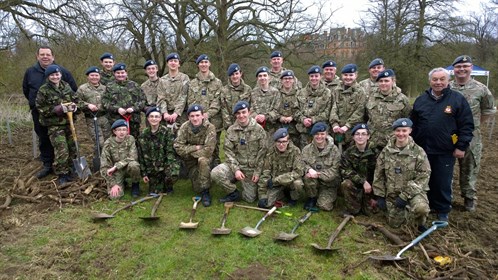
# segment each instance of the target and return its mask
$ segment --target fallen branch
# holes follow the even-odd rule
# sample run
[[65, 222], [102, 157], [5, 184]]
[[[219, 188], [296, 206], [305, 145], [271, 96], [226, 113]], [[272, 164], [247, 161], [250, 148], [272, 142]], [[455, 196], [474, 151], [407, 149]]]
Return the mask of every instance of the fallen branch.
[[402, 241], [400, 237], [395, 234], [391, 232], [383, 226], [381, 225], [370, 223], [368, 223], [357, 221], [357, 224], [359, 224], [369, 228], [372, 228], [380, 232], [393, 243], [396, 245], [401, 246], [402, 246], [406, 243]]
[[25, 196], [24, 195], [12, 194], [12, 197], [15, 198], [22, 199], [31, 202], [36, 203], [40, 203], [40, 201], [39, 199], [44, 195], [41, 195], [41, 194], [35, 197]]
[[12, 200], [12, 198], [10, 194], [7, 194], [5, 203], [1, 205], [0, 206], [0, 210], [7, 209], [9, 206]]

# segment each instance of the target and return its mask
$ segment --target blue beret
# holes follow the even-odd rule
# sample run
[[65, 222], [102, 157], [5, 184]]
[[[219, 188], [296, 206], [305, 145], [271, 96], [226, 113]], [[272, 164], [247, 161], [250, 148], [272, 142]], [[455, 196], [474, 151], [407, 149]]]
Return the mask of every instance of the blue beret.
[[291, 70], [286, 70], [284, 71], [283, 71], [280, 77], [281, 79], [285, 77], [295, 77], [294, 74], [295, 73]]
[[394, 130], [399, 127], [412, 127], [413, 123], [409, 118], [401, 118], [394, 121], [392, 126], [393, 130]]
[[269, 71], [268, 67], [264, 66], [262, 66], [258, 68], [256, 72], [256, 77], [261, 73], [265, 72], [268, 73], [269, 73]]
[[377, 65], [384, 65], [384, 63], [382, 59], [380, 58], [375, 58], [375, 59], [371, 61], [368, 67], [369, 69]]
[[105, 59], [110, 59], [114, 60], [114, 56], [110, 53], [106, 52], [100, 56], [100, 61], [104, 60]]
[[276, 141], [281, 138], [285, 137], [289, 135], [288, 132], [289, 131], [285, 128], [279, 128], [273, 135], [273, 140]]
[[121, 119], [116, 120], [113, 124], [112, 123], [111, 129], [113, 129], [113, 130], [119, 127], [128, 126], [128, 124], [125, 120]]
[[149, 66], [153, 65], [157, 65], [157, 63], [153, 60], [147, 60], [144, 65], [144, 69], [145, 69]]
[[246, 109], [244, 108], [250, 109], [250, 106], [248, 102], [246, 101], [239, 101], [234, 105], [233, 110], [233, 114], [237, 113], [239, 110]]
[[328, 126], [323, 122], [318, 122], [314, 124], [310, 132], [311, 135], [314, 135], [319, 132], [323, 132], [328, 130]]
[[193, 104], [188, 108], [187, 113], [188, 116], [191, 112], [199, 111], [203, 111], [203, 107], [201, 105], [197, 104]]
[[90, 67], [86, 69], [85, 74], [85, 75], [89, 75], [91, 73], [99, 73], [100, 75], [100, 69], [98, 67], [94, 66], [90, 66]]
[[180, 56], [176, 53], [172, 53], [168, 54], [166, 58], [166, 62], [167, 62], [172, 59], [176, 59], [180, 60]]
[[270, 58], [278, 57], [282, 57], [282, 52], [278, 51], [273, 51], [271, 54]]
[[322, 72], [321, 68], [317, 65], [314, 65], [308, 69], [307, 73], [308, 75], [313, 74], [317, 74], [315, 73], [321, 74]]
[[52, 64], [48, 66], [45, 70], [45, 77], [47, 77], [51, 74], [58, 72], [61, 72], [61, 70], [60, 66], [59, 66], [55, 64]]
[[205, 54], [201, 54], [196, 60], [196, 64], [199, 64], [201, 61], [205, 60], [209, 60], [209, 57]]
[[234, 63], [233, 63], [228, 67], [227, 74], [229, 76], [230, 76], [237, 71], [240, 71], [240, 66], [238, 64]]
[[324, 62], [322, 66], [322, 68], [331, 67], [337, 67], [337, 66], [336, 62], [332, 60], [327, 60], [329, 61]]
[[472, 58], [470, 56], [466, 55], [463, 55], [459, 56], [453, 61], [452, 66], [454, 66], [459, 63], [472, 63]]
[[112, 69], [113, 72], [115, 72], [119, 70], [126, 70], [126, 64], [122, 63], [118, 63], [114, 65]]
[[341, 73], [353, 73], [357, 72], [357, 65], [355, 64], [348, 64], [346, 65], [342, 68]]
[[151, 113], [156, 112], [161, 113], [160, 109], [158, 107], [154, 106], [153, 106], [149, 108], [148, 108], [146, 112], [146, 117], [148, 117]]
[[357, 130], [362, 129], [367, 129], [365, 130], [369, 131], [368, 125], [364, 124], [365, 123], [361, 123], [356, 125], [355, 125], [351, 131], [352, 135], [354, 135]]
[[392, 69], [389, 69], [385, 70], [383, 72], [379, 73], [376, 79], [376, 81], [379, 81], [381, 78], [394, 77], [395, 75], [394, 71]]

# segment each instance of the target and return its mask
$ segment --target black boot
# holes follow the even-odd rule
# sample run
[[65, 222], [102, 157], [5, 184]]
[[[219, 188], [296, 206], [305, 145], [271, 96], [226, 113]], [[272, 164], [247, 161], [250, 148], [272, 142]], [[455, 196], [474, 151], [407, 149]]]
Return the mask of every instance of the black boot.
[[36, 174], [37, 179], [41, 179], [49, 175], [53, 172], [52, 166], [50, 165], [44, 165], [42, 169]]
[[69, 174], [60, 174], [58, 180], [58, 184], [61, 185], [71, 182], [71, 179]]
[[313, 197], [309, 197], [303, 208], [306, 210], [310, 211], [312, 210], [316, 210], [317, 208], [316, 209], [317, 198]]
[[211, 197], [209, 191], [210, 190], [204, 190], [201, 195], [202, 197], [202, 203], [205, 207], [209, 207], [211, 204]]
[[235, 202], [240, 201], [240, 194], [238, 190], [236, 189], [235, 191], [220, 199], [218, 200], [222, 203], [229, 202]]
[[140, 187], [138, 182], [134, 182], [136, 183], [132, 183], [131, 190], [131, 194], [133, 198], [135, 198], [139, 197], [140, 193]]

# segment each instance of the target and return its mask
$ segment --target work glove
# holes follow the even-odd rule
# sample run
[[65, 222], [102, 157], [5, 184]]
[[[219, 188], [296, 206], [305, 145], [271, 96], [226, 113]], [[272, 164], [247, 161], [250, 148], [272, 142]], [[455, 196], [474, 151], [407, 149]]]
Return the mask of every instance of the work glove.
[[376, 199], [376, 204], [378, 208], [382, 210], [386, 210], [387, 209], [386, 205], [386, 201], [384, 197], [377, 196]]
[[408, 202], [404, 200], [398, 196], [395, 201], [395, 203], [394, 203], [397, 208], [401, 208], [402, 209], [406, 207], [408, 203]]
[[75, 103], [71, 103], [71, 104], [67, 106], [67, 110], [72, 112], [76, 112], [77, 110], [77, 105]]
[[267, 202], [268, 202], [266, 198], [262, 199], [261, 198], [258, 202], [258, 207], [263, 208], [267, 208]]
[[267, 185], [268, 189], [273, 189], [274, 187], [272, 178], [271, 178], [267, 181]]
[[56, 105], [53, 109], [53, 112], [59, 117], [63, 117], [67, 111], [67, 107], [61, 104], [58, 104], [60, 105]]

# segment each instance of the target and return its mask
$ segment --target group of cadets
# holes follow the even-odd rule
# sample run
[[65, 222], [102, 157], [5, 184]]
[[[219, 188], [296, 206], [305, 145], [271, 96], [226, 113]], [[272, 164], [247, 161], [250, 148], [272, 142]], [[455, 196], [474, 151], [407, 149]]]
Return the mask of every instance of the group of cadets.
[[[430, 210], [436, 211], [438, 219], [447, 220], [451, 205], [451, 179], [455, 157], [460, 159], [460, 180], [466, 208], [470, 211], [475, 209], [475, 184], [482, 145], [480, 141], [479, 122], [481, 116], [494, 114], [494, 98], [485, 86], [470, 78], [471, 57], [461, 56], [454, 61], [456, 79], [450, 86], [464, 93], [445, 91], [449, 84], [449, 73], [437, 68], [429, 74], [430, 90], [418, 98], [412, 110], [408, 99], [396, 85], [395, 71], [385, 68], [383, 60], [377, 57], [369, 65], [369, 78], [358, 83], [358, 67], [354, 64], [346, 64], [337, 76], [337, 63], [331, 60], [311, 67], [307, 72], [309, 80], [304, 87], [296, 78], [293, 71], [283, 68], [283, 54], [275, 50], [270, 57], [271, 67], [260, 66], [255, 73], [258, 82], [253, 89], [244, 82], [241, 67], [235, 62], [228, 67], [226, 86], [210, 70], [210, 58], [202, 53], [196, 61], [199, 71], [192, 80], [180, 70], [181, 61], [177, 52], [167, 55], [168, 74], [158, 78], [158, 66], [152, 59], [145, 62], [144, 69], [148, 79], [141, 86], [128, 78], [127, 65], [115, 62], [113, 54], [105, 53], [100, 58], [102, 69], [92, 66], [86, 70], [88, 81], [76, 90], [61, 78], [66, 70], [55, 64], [38, 61], [37, 65], [44, 70], [44, 78], [32, 108], [40, 114], [40, 124], [48, 129], [48, 134], [55, 149], [54, 170], [61, 184], [72, 180], [71, 169], [75, 148], [68, 125], [67, 112], [83, 112], [92, 139], [98, 139], [102, 149], [100, 173], [106, 179], [110, 199], [119, 198], [123, 195], [127, 177], [131, 183], [131, 192], [134, 197], [140, 195], [140, 180], [147, 184], [150, 192], [171, 192], [182, 168], [186, 169], [195, 193], [201, 195], [204, 206], [211, 205], [210, 187], [215, 183], [227, 193], [220, 202], [244, 201], [257, 203], [259, 207], [271, 207], [278, 201], [284, 201], [292, 206], [303, 198], [305, 210], [333, 210], [340, 187], [345, 199], [345, 212], [352, 215], [369, 214], [379, 209], [387, 212], [388, 222], [394, 228], [408, 222], [423, 229]], [[224, 143], [225, 162], [220, 161], [219, 143], [222, 130], [225, 130]], [[51, 172], [52, 162], [44, 162], [41, 178]], [[142, 113], [146, 118], [146, 128], [141, 131]], [[449, 150], [452, 161], [441, 149]]]

